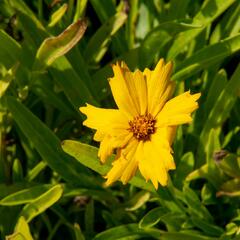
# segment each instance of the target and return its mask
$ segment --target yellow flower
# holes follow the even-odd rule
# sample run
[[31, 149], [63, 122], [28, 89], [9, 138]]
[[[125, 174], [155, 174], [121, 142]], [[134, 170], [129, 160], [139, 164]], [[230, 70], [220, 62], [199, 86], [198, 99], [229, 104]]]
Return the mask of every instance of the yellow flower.
[[146, 180], [151, 180], [157, 190], [159, 182], [163, 186], [167, 186], [168, 176], [168, 170], [175, 169], [175, 164], [173, 159], [171, 146], [176, 130], [177, 125], [188, 123], [192, 121], [190, 114], [198, 108], [197, 100], [199, 99], [200, 93], [191, 95], [189, 91], [169, 100], [174, 90], [174, 82], [170, 81], [170, 76], [172, 69], [172, 62], [165, 64], [162, 58], [152, 72], [147, 68], [142, 72], [138, 70], [131, 72], [125, 63], [121, 62], [112, 66], [114, 75], [109, 81], [112, 93], [118, 108], [119, 109], [106, 109], [98, 108], [88, 104], [86, 107], [81, 107], [80, 111], [88, 116], [83, 124], [91, 128], [96, 129], [94, 140], [99, 141], [100, 145], [98, 156], [103, 164], [116, 148], [116, 157], [112, 164], [112, 168], [106, 175], [106, 185], [109, 185], [118, 180], [120, 180], [125, 184], [133, 177], [138, 169]]

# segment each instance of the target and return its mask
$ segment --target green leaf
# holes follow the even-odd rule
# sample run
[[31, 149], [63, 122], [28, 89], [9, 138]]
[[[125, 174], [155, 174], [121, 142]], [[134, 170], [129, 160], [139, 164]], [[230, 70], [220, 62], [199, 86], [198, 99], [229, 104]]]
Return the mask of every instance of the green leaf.
[[209, 133], [208, 141], [205, 144], [206, 160], [208, 168], [208, 172], [207, 177], [208, 179], [212, 184], [215, 188], [218, 188], [222, 181], [223, 174], [222, 173], [219, 169], [214, 158], [214, 156], [221, 148], [220, 149], [219, 135], [217, 130], [213, 129], [211, 129]]
[[42, 30], [44, 29], [43, 25], [41, 23], [37, 18], [34, 13], [23, 0], [9, 0], [9, 3], [11, 7], [12, 7], [19, 12], [20, 12], [27, 16], [33, 21], [34, 21], [37, 26], [37, 28], [41, 29]]
[[129, 224], [127, 225], [123, 225], [112, 228], [104, 231], [96, 235], [93, 239], [94, 240], [120, 240], [127, 239], [131, 237], [133, 237], [130, 239], [137, 239], [145, 237], [151, 237], [155, 238], [160, 239], [161, 234], [163, 231], [155, 229], [150, 229], [148, 230], [144, 229], [140, 229], [137, 224]]
[[135, 44], [136, 26], [136, 24], [138, 16], [138, 10], [139, 0], [134, 0], [132, 1], [131, 2], [131, 6], [129, 10], [127, 23], [126, 24], [126, 35], [128, 39], [128, 41], [129, 49], [134, 48]]
[[55, 37], [52, 37], [45, 39], [39, 48], [36, 55], [36, 60], [34, 68], [36, 70], [41, 69], [42, 67], [51, 65], [55, 60], [66, 53], [78, 43], [78, 42], [82, 37], [87, 27], [87, 24], [85, 20], [78, 20], [78, 21], [72, 24], [59, 35]]
[[1, 29], [0, 30], [0, 62], [8, 69], [12, 68], [14, 64], [18, 61], [21, 53], [21, 47], [19, 43], [11, 37], [5, 32]]
[[205, 164], [203, 165], [199, 168], [195, 170], [188, 175], [185, 180], [188, 182], [189, 181], [190, 181], [200, 178], [207, 178], [208, 176], [208, 166], [209, 165]]
[[204, 111], [206, 116], [208, 116], [209, 113], [213, 107], [217, 100], [217, 99], [221, 93], [225, 86], [227, 82], [227, 74], [225, 70], [223, 69], [221, 69], [215, 76], [213, 80], [207, 93], [207, 97], [204, 103]]
[[[216, 0], [214, 1], [205, 1], [201, 9], [198, 13], [193, 19], [193, 23], [205, 25], [203, 26], [206, 27], [210, 24], [221, 14], [230, 6], [236, 1], [234, 0], [224, 1], [220, 0]], [[202, 29], [196, 29], [187, 31], [180, 34], [175, 40], [168, 53], [167, 59], [174, 59], [185, 47], [188, 43], [201, 33], [204, 29], [205, 28], [200, 28]]]
[[[14, 119], [19, 127], [29, 140], [29, 141], [33, 143], [36, 149], [42, 157], [53, 170], [59, 173], [61, 177], [70, 182], [79, 185], [91, 187], [96, 186], [96, 183], [93, 183], [87, 175], [82, 173], [87, 170], [77, 162], [71, 157], [62, 151], [60, 141], [46, 126], [23, 105], [12, 97], [6, 97], [8, 109], [12, 114]], [[45, 140], [48, 139], [48, 141]]]
[[[111, 166], [107, 164], [102, 165], [97, 157], [97, 148], [96, 148], [92, 146], [75, 141], [70, 140], [67, 140], [63, 141], [62, 146], [63, 150], [67, 152], [68, 154], [72, 156], [82, 164], [91, 169], [102, 175], [106, 175], [109, 170], [110, 170]], [[151, 191], [154, 191], [153, 187], [150, 183], [146, 183], [145, 180], [138, 176], [136, 176], [132, 178], [132, 179], [129, 183], [140, 188]], [[113, 160], [113, 155], [112, 158]]]
[[161, 49], [174, 37], [177, 33], [189, 30], [190, 29], [200, 28], [203, 27], [199, 24], [192, 24], [187, 22], [176, 20], [172, 21], [169, 21], [162, 23], [156, 27], [150, 32], [147, 35], [143, 41], [140, 47], [140, 55], [139, 59], [140, 65], [142, 69], [151, 64], [153, 60], [156, 55], [157, 54], [161, 53]]
[[90, 0], [90, 2], [94, 9], [98, 17], [103, 24], [110, 16], [112, 16], [115, 12], [115, 7], [113, 2], [108, 0], [102, 0], [101, 2], [97, 0]]
[[217, 225], [211, 224], [207, 222], [206, 221], [196, 217], [191, 217], [191, 219], [195, 226], [200, 229], [207, 234], [209, 235], [207, 236], [213, 236], [220, 237], [220, 235], [224, 232], [222, 228], [218, 227]]
[[94, 216], [94, 201], [91, 199], [89, 203], [88, 203], [86, 207], [84, 221], [85, 219], [85, 225], [86, 235], [92, 235], [92, 234], [94, 230], [94, 219], [95, 221]]
[[13, 163], [12, 172], [12, 176], [13, 182], [21, 182], [23, 179], [23, 170], [22, 165], [19, 159], [15, 159]]
[[20, 214], [22, 216], [26, 219], [27, 222], [29, 222], [35, 217], [43, 212], [48, 208], [50, 207], [60, 199], [62, 195], [63, 191], [63, 189], [61, 185], [60, 184], [53, 187], [33, 201], [25, 206]]
[[1, 198], [0, 205], [3, 206], [12, 206], [24, 204], [34, 201], [37, 198], [52, 187], [50, 184], [48, 185], [41, 185], [28, 188], [21, 190], [9, 195], [2, 199]]
[[62, 18], [66, 12], [68, 7], [68, 6], [66, 3], [64, 4], [51, 15], [49, 25], [48, 23], [48, 27], [50, 27], [50, 28], [56, 25]]
[[218, 63], [239, 50], [240, 48], [240, 34], [230, 38], [225, 39], [215, 44], [206, 47], [200, 50], [190, 57], [188, 58], [176, 67], [176, 72], [173, 76], [173, 80], [183, 80], [187, 77], [191, 76], [196, 73], [202, 70], [210, 67], [217, 63]]
[[149, 200], [151, 195], [150, 194], [150, 193], [145, 191], [141, 191], [139, 192], [133, 196], [132, 197], [128, 203], [126, 203], [126, 211], [135, 211], [144, 205]]
[[112, 36], [118, 31], [125, 22], [127, 18], [127, 16], [124, 12], [121, 12], [117, 13], [111, 18], [102, 26], [97, 31], [90, 40], [86, 47], [86, 49], [84, 53], [84, 57], [88, 63], [89, 62], [93, 61], [95, 62], [99, 62], [106, 52]]
[[226, 174], [232, 177], [240, 178], [240, 164], [239, 166], [240, 158], [239, 161], [237, 155], [233, 154], [228, 154], [224, 159], [220, 160], [218, 164], [219, 168], [223, 170]]
[[76, 5], [76, 9], [74, 17], [74, 21], [75, 21], [80, 18], [82, 17], [87, 5], [88, 1], [89, 0], [80, 0], [82, 1], [77, 1]]
[[76, 239], [77, 240], [85, 240], [85, 238], [81, 230], [80, 226], [76, 223], [74, 225], [74, 231]]
[[139, 227], [142, 228], [148, 228], [152, 227], [158, 223], [161, 219], [162, 216], [168, 213], [168, 209], [167, 211], [166, 208], [162, 207], [158, 207], [148, 211], [148, 212], [141, 220], [139, 223]]
[[16, 71], [19, 65], [17, 62], [14, 66], [7, 71], [6, 71], [5, 67], [0, 65], [1, 68], [2, 66], [2, 69], [0, 69], [1, 73], [0, 71], [0, 99], [3, 96], [9, 86], [11, 82], [15, 77]]
[[42, 75], [42, 74], [38, 76], [34, 76], [34, 83], [32, 91], [38, 96], [45, 102], [52, 105], [54, 107], [65, 114], [71, 116], [75, 116], [79, 113], [73, 110], [72, 105], [66, 103], [66, 101], [62, 100], [60, 96], [60, 94], [58, 94], [54, 91], [53, 91], [51, 87], [49, 87], [49, 82], [50, 84], [52, 80], [50, 75]]
[[87, 102], [96, 105], [98, 105], [95, 100], [92, 94], [88, 88], [84, 81], [77, 73], [73, 68], [69, 62], [66, 57], [60, 57], [60, 58], [56, 60], [50, 68], [49, 71], [55, 82], [61, 86], [65, 94], [68, 98], [77, 112], [80, 114], [78, 108]]
[[[204, 126], [200, 136], [200, 140], [202, 143], [206, 142], [206, 138], [208, 137], [209, 132], [211, 128], [216, 128], [222, 125], [222, 124], [228, 116], [237, 98], [237, 95], [240, 88], [240, 80], [239, 82], [240, 74], [240, 65], [239, 65], [232, 76], [230, 80], [229, 80], [219, 96], [218, 97], [216, 102], [214, 106], [209, 114], [205, 125]], [[240, 39], [240, 34], [239, 36], [239, 41]]]
[[188, 152], [183, 155], [179, 163], [178, 164], [176, 171], [174, 175], [174, 182], [178, 187], [182, 187], [184, 180], [189, 173], [193, 170], [194, 164], [194, 157], [192, 152]]
[[220, 191], [217, 192], [216, 196], [218, 197], [222, 196], [235, 197], [239, 197], [240, 195], [240, 179], [238, 178], [234, 178], [236, 179], [232, 179], [227, 181], [220, 187]]
[[6, 240], [33, 240], [33, 238], [31, 234], [30, 229], [27, 222], [24, 217], [20, 217], [16, 225], [14, 233], [11, 235], [6, 237]]
[[236, 1], [226, 12], [223, 16], [223, 17], [217, 24], [211, 35], [210, 42], [211, 44], [219, 41], [224, 38], [233, 36], [239, 33], [240, 27], [240, 21], [239, 17], [240, 13], [240, 6], [238, 2]]
[[189, 187], [186, 184], [183, 189], [183, 191], [187, 205], [188, 205], [189, 212], [191, 216], [195, 216], [199, 217], [199, 218], [211, 223], [214, 220], [209, 212], [201, 202], [198, 197], [196, 193]]
[[162, 235], [161, 240], [192, 240], [219, 240], [219, 238], [215, 238], [207, 236], [201, 235], [199, 232], [195, 233], [190, 233], [174, 232], [167, 232]]
[[47, 164], [47, 163], [42, 161], [38, 163], [35, 167], [28, 171], [26, 178], [27, 181], [30, 182], [34, 180], [38, 175], [38, 174], [46, 168]]

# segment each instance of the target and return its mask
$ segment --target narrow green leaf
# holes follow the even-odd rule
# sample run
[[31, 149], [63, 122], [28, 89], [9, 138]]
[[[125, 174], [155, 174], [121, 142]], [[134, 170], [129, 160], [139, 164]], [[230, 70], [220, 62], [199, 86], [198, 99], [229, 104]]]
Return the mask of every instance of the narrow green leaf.
[[143, 206], [150, 198], [150, 196], [151, 196], [149, 192], [143, 191], [141, 191], [139, 192], [133, 196], [129, 202], [127, 203], [126, 204], [126, 211], [135, 211], [139, 208]]
[[67, 105], [66, 101], [62, 100], [60, 96], [50, 88], [48, 83], [52, 80], [50, 76], [51, 75], [42, 75], [34, 77], [34, 83], [32, 91], [38, 96], [45, 102], [51, 105], [67, 115], [72, 116], [76, 116], [78, 112], [74, 111], [74, 110], [70, 104]]
[[220, 237], [220, 235], [224, 232], [222, 228], [218, 227], [217, 225], [211, 224], [207, 222], [206, 221], [196, 217], [191, 217], [191, 219], [195, 226], [200, 229], [207, 234], [209, 235], [207, 236], [213, 236]]
[[[71, 157], [62, 151], [60, 141], [46, 126], [23, 105], [12, 97], [6, 97], [7, 101], [7, 105], [9, 110], [12, 114], [14, 119], [19, 127], [29, 140], [31, 142], [32, 142], [39, 153], [42, 157], [53, 170], [59, 173], [61, 177], [70, 182], [79, 185], [85, 186], [92, 187], [96, 185], [96, 183], [93, 183], [87, 175], [82, 173], [87, 170], [77, 162]], [[46, 143], [46, 138], [48, 140]]]
[[240, 178], [240, 165], [239, 167], [240, 158], [238, 163], [238, 159], [237, 155], [233, 154], [228, 154], [224, 159], [220, 160], [218, 164], [219, 168], [223, 170], [227, 175], [232, 177], [235, 178]]
[[111, 18], [102, 26], [97, 31], [90, 40], [86, 47], [86, 49], [84, 53], [84, 56], [87, 62], [92, 62], [90, 61], [99, 62], [106, 52], [110, 41], [112, 36], [118, 31], [125, 22], [127, 18], [127, 16], [124, 12], [120, 12], [118, 13], [117, 13]]
[[[63, 150], [67, 152], [68, 154], [72, 156], [82, 164], [91, 169], [102, 175], [106, 175], [109, 170], [110, 170], [111, 166], [107, 164], [102, 165], [97, 157], [97, 148], [96, 148], [92, 146], [75, 141], [70, 140], [67, 140], [63, 141], [62, 146]], [[145, 180], [138, 176], [135, 176], [129, 183], [140, 188], [152, 191], [154, 191], [153, 187], [150, 183], [146, 183]], [[113, 160], [113, 155], [112, 158]]]
[[188, 7], [190, 0], [184, 0], [180, 1], [176, 0], [171, 0], [171, 2], [169, 12], [169, 18], [172, 19], [181, 19], [185, 17], [187, 13], [186, 13], [188, 9]]
[[203, 165], [199, 168], [195, 170], [188, 175], [185, 180], [188, 182], [189, 181], [190, 181], [200, 178], [207, 178], [208, 172], [208, 166], [209, 165], [205, 164]]
[[[202, 8], [194, 18], [193, 23], [199, 24], [203, 24], [205, 28], [206, 27], [212, 22], [230, 6], [236, 1], [234, 0], [224, 1], [220, 0], [217, 0], [213, 1], [205, 1], [202, 7]], [[191, 30], [184, 32], [177, 37], [174, 42], [168, 53], [168, 55], [167, 59], [174, 59], [184, 48], [188, 43], [201, 33], [204, 29], [204, 28], [200, 29], [197, 29]]]
[[215, 188], [210, 184], [212, 183], [208, 183], [204, 184], [204, 185], [201, 190], [201, 195], [202, 203], [205, 205], [209, 205], [216, 204], [217, 201], [216, 198]]
[[138, 14], [138, 10], [139, 0], [132, 0], [131, 2], [131, 6], [128, 14], [128, 18], [126, 26], [126, 36], [128, 37], [128, 41], [129, 49], [134, 48], [135, 44], [135, 40], [136, 26], [137, 19], [139, 12]]
[[[211, 128], [216, 128], [220, 126], [225, 120], [228, 117], [231, 110], [237, 98], [237, 95], [240, 88], [240, 64], [235, 71], [231, 78], [227, 83], [224, 89], [223, 89], [210, 113], [209, 114], [206, 122], [200, 136], [200, 140], [203, 144], [205, 142]], [[239, 37], [240, 39], [240, 34]]]
[[89, 203], [88, 203], [86, 207], [84, 220], [85, 220], [85, 225], [86, 235], [91, 236], [94, 231], [94, 202], [92, 198]]
[[142, 228], [148, 228], [152, 227], [158, 223], [161, 219], [161, 217], [167, 213], [168, 213], [168, 210], [166, 208], [162, 207], [158, 207], [151, 210], [143, 217], [139, 223], [139, 227]]
[[21, 47], [19, 43], [7, 34], [6, 32], [1, 29], [0, 30], [0, 62], [8, 69], [12, 68], [13, 66], [18, 60], [20, 56], [21, 51]]
[[38, 175], [41, 171], [42, 171], [47, 167], [47, 163], [42, 161], [38, 163], [35, 167], [28, 171], [26, 178], [27, 181], [30, 182], [34, 180]]
[[177, 187], [182, 187], [185, 179], [189, 173], [193, 170], [194, 166], [194, 157], [192, 152], [188, 152], [183, 155], [179, 163], [178, 163], [176, 171], [174, 175], [174, 183], [175, 183]]
[[231, 37], [239, 33], [240, 27], [240, 21], [239, 17], [240, 13], [240, 6], [238, 2], [236, 1], [225, 13], [222, 18], [221, 21], [217, 21], [217, 24], [211, 35], [210, 40], [210, 44], [216, 43], [217, 42], [224, 38], [229, 37]]
[[23, 179], [23, 170], [22, 165], [19, 159], [15, 159], [13, 163], [12, 172], [12, 176], [13, 182], [21, 182]]
[[108, 0], [101, 0], [103, 1], [95, 0], [90, 0], [90, 2], [94, 9], [98, 17], [103, 24], [110, 16], [112, 16], [115, 12], [115, 7], [113, 2]]
[[33, 238], [31, 234], [30, 229], [27, 222], [24, 217], [20, 217], [16, 225], [14, 233], [11, 235], [6, 237], [6, 240], [33, 240]]
[[227, 181], [220, 187], [220, 191], [218, 191], [216, 195], [217, 197], [224, 196], [235, 197], [239, 197], [240, 195], [240, 179], [238, 178], [234, 178], [236, 179], [232, 179]]
[[211, 237], [202, 235], [201, 236], [199, 232], [194, 233], [190, 233], [174, 232], [167, 232], [162, 235], [161, 240], [192, 240], [219, 240], [219, 238]]
[[139, 60], [141, 68], [143, 68], [150, 65], [152, 62], [155, 56], [160, 53], [162, 48], [174, 37], [177, 33], [189, 30], [190, 29], [200, 28], [203, 27], [199, 24], [192, 24], [191, 22], [187, 22], [176, 20], [172, 21], [168, 21], [163, 23], [156, 27], [150, 32], [148, 33], [140, 47], [140, 55]]
[[222, 181], [222, 173], [219, 169], [214, 158], [214, 154], [221, 149], [220, 146], [219, 135], [217, 130], [215, 129], [211, 129], [209, 133], [209, 136], [207, 141], [205, 144], [206, 161], [207, 163], [208, 168], [207, 173], [208, 171], [207, 177], [209, 181], [215, 188], [218, 188]]
[[211, 223], [213, 220], [212, 216], [199, 199], [197, 195], [191, 188], [186, 185], [185, 185], [183, 189], [183, 191], [191, 216], [196, 216], [206, 221]]
[[49, 70], [49, 71], [51, 75], [55, 81], [57, 83], [61, 86], [65, 94], [68, 98], [77, 112], [79, 112], [78, 110], [80, 106], [81, 106], [87, 102], [96, 105], [98, 105], [95, 100], [92, 94], [88, 88], [84, 81], [77, 73], [73, 68], [65, 56], [58, 58], [52, 65]]
[[81, 230], [80, 226], [76, 223], [74, 225], [74, 231], [76, 239], [77, 240], [85, 240], [85, 238]]
[[40, 21], [37, 18], [34, 13], [23, 0], [9, 0], [9, 3], [11, 7], [12, 7], [19, 12], [23, 13], [24, 14], [29, 17], [32, 21], [34, 21], [37, 26], [37, 28], [39, 28], [43, 30], [44, 28]]
[[89, 0], [80, 0], [82, 1], [77, 1], [76, 5], [76, 9], [74, 17], [74, 21], [76, 21], [76, 20], [81, 18], [82, 17], [87, 5], [88, 1]]
[[93, 239], [94, 240], [114, 240], [127, 239], [131, 237], [135, 237], [135, 239], [137, 239], [145, 237], [151, 237], [155, 238], [160, 239], [161, 236], [163, 231], [156, 229], [140, 229], [137, 224], [130, 224], [126, 225], [123, 225], [112, 228], [102, 232], [96, 235]]
[[29, 222], [35, 217], [43, 212], [48, 208], [50, 207], [60, 199], [62, 195], [63, 191], [63, 189], [61, 185], [56, 185], [43, 194], [41, 195], [36, 199], [24, 207], [21, 213], [19, 214], [22, 216], [26, 219], [27, 222]]
[[2, 199], [1, 198], [0, 205], [3, 206], [12, 206], [24, 204], [34, 201], [37, 198], [52, 187], [50, 184], [48, 185], [41, 185], [28, 188], [21, 190], [9, 195]]
[[210, 67], [217, 63], [218, 63], [239, 50], [240, 48], [240, 34], [237, 35], [233, 37], [229, 38], [228, 38], [217, 43], [206, 47], [195, 53], [195, 54], [188, 58], [176, 67], [176, 72], [173, 76], [173, 80], [183, 80], [187, 77], [191, 76], [196, 73], [202, 70]]
[[48, 66], [52, 64], [55, 60], [66, 53], [77, 44], [77, 43], [82, 37], [87, 27], [87, 24], [85, 20], [78, 20], [78, 21], [72, 24], [58, 36], [45, 39], [39, 48], [36, 55], [36, 61], [34, 69], [38, 69], [44, 66]]
[[225, 148], [229, 143], [234, 135], [238, 134], [238, 133], [240, 130], [240, 126], [236, 126], [233, 130], [229, 131], [227, 135], [225, 136], [224, 141], [222, 145], [222, 148]]
[[66, 3], [64, 4], [51, 15], [49, 25], [48, 23], [48, 27], [50, 27], [50, 28], [56, 25], [62, 18], [66, 12], [68, 7], [68, 6]]
[[[3, 65], [1, 70], [0, 68], [0, 99], [3, 96], [9, 86], [11, 82], [15, 77], [16, 71], [19, 65], [17, 62], [14, 66], [7, 71], [6, 70], [4, 66]], [[0, 66], [1, 68], [1, 64]]]
[[221, 69], [215, 76], [211, 83], [210, 88], [208, 91], [206, 100], [204, 103], [204, 111], [206, 116], [207, 116], [213, 107], [218, 98], [225, 86], [227, 82], [227, 74], [225, 70], [223, 69]]

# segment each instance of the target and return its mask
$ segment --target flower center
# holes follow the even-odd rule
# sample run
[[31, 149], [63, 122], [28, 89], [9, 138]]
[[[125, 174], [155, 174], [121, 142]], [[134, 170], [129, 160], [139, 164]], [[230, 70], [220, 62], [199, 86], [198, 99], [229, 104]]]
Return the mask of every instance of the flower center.
[[145, 141], [150, 139], [150, 135], [154, 133], [155, 132], [155, 128], [154, 126], [156, 122], [156, 121], [152, 116], [151, 114], [144, 114], [146, 115], [141, 115], [134, 117], [135, 118], [131, 121], [129, 121], [129, 125], [130, 127], [128, 130], [132, 132], [133, 132], [133, 136], [138, 140], [142, 140]]

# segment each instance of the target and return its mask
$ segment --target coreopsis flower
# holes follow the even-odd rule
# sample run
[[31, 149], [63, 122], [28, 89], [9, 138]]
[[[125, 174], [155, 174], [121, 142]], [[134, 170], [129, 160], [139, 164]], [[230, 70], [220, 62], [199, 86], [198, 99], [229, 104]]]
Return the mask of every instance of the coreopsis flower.
[[168, 171], [175, 169], [175, 165], [171, 147], [177, 126], [181, 124], [192, 122], [191, 113], [198, 108], [197, 100], [199, 99], [200, 93], [191, 95], [189, 91], [171, 99], [174, 89], [174, 82], [170, 80], [172, 66], [171, 62], [165, 64], [162, 58], [153, 71], [146, 68], [142, 73], [139, 69], [132, 73], [124, 62], [117, 63], [112, 66], [114, 75], [109, 81], [112, 93], [118, 109], [108, 109], [98, 108], [88, 104], [79, 110], [88, 117], [82, 124], [96, 130], [93, 140], [100, 141], [100, 146], [98, 155], [102, 163], [105, 163], [108, 157], [116, 150], [116, 157], [112, 164], [112, 167], [106, 176], [106, 185], [109, 185], [120, 179], [125, 185], [134, 175], [138, 169], [147, 182], [150, 179], [157, 190], [159, 182], [163, 186], [167, 186], [168, 176]]

